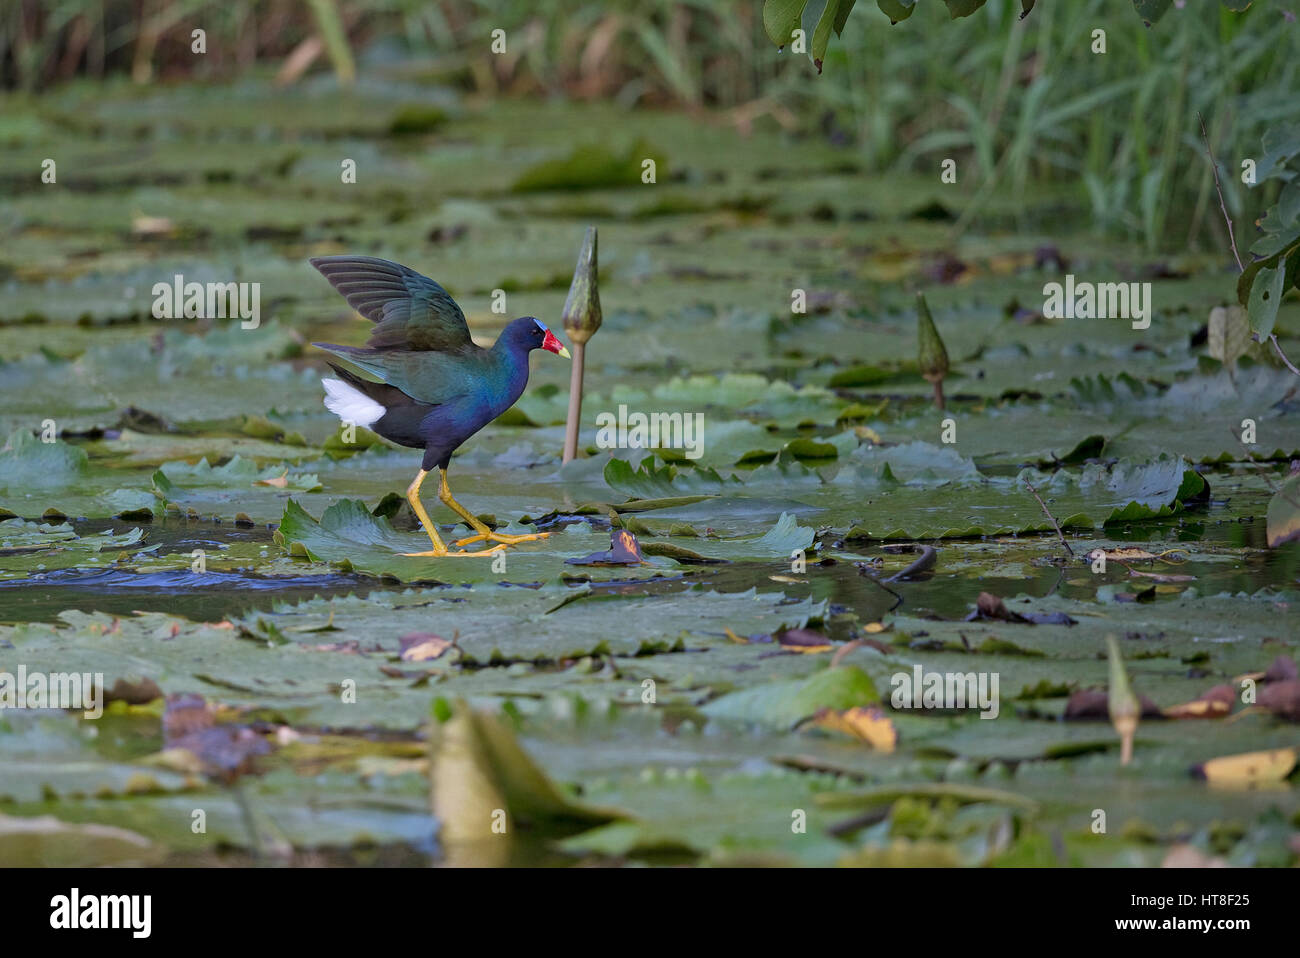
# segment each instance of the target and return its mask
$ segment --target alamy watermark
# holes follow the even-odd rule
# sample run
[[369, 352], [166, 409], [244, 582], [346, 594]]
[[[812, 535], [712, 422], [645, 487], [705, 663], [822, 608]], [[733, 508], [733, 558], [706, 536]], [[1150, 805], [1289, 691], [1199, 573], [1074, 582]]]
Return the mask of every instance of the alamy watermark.
[[12, 708], [82, 710], [84, 719], [98, 719], [103, 713], [103, 673], [48, 673], [36, 671], [29, 672], [25, 665], [18, 665], [16, 674], [0, 670], [0, 710]]
[[199, 318], [210, 319], [239, 318], [243, 329], [256, 329], [260, 324], [260, 283], [234, 282], [186, 282], [182, 274], [175, 274], [172, 283], [162, 282], [154, 284], [150, 293], [153, 297], [152, 316], [156, 319]]
[[1145, 330], [1150, 326], [1152, 309], [1151, 282], [1111, 283], [1076, 282], [1073, 274], [1066, 274], [1065, 283], [1050, 282], [1043, 287], [1044, 302], [1043, 317], [1050, 319], [1130, 319], [1133, 329]]
[[626, 404], [620, 404], [617, 413], [603, 412], [596, 416], [597, 429], [596, 446], [602, 449], [661, 449], [665, 448], [682, 449], [687, 460], [699, 459], [703, 453], [704, 413], [629, 412]]
[[962, 673], [924, 672], [920, 664], [916, 664], [911, 672], [899, 672], [891, 676], [891, 704], [894, 709], [936, 709], [957, 710], [978, 708], [981, 712], [980, 719], [996, 719], [999, 713], [999, 673], [976, 672]]

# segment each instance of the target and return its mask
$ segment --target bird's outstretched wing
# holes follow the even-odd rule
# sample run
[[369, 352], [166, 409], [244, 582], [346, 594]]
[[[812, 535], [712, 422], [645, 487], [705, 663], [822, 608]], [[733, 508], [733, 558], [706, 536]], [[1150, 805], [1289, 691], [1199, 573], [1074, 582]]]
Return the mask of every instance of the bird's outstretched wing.
[[464, 313], [447, 291], [436, 282], [400, 264], [374, 257], [343, 255], [311, 258], [310, 262], [335, 288], [355, 310], [375, 324], [366, 345], [371, 349], [457, 352], [472, 344]]

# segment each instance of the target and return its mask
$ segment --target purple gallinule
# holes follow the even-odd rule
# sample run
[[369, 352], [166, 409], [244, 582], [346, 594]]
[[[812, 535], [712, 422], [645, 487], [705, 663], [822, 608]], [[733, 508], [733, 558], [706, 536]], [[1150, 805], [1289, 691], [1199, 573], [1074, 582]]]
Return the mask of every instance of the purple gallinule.
[[[473, 344], [463, 311], [441, 285], [402, 265], [378, 258], [346, 255], [313, 258], [309, 260], [358, 313], [375, 323], [365, 348], [313, 343], [380, 380], [371, 381], [330, 362], [339, 379], [324, 378], [325, 406], [346, 423], [360, 425], [397, 444], [425, 450], [421, 469], [405, 493], [430, 538], [433, 550], [412, 555], [440, 557], [490, 555], [516, 543], [543, 538], [548, 534], [506, 535], [494, 532], [454, 499], [448, 486], [447, 469], [453, 452], [476, 432], [510, 408], [524, 391], [529, 375], [529, 353], [538, 347], [567, 358], [570, 352], [546, 326], [534, 317], [517, 318], [507, 325], [489, 350]], [[475, 551], [449, 551], [418, 498], [423, 479], [436, 467], [440, 474], [439, 498], [472, 528], [475, 534], [455, 542], [457, 546], [490, 541], [493, 547]]]

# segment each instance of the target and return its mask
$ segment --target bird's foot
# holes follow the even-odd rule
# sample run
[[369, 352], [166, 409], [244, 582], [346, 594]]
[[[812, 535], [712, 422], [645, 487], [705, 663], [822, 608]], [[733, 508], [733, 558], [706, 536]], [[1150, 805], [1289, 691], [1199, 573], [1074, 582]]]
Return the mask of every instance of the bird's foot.
[[456, 546], [463, 546], [482, 541], [489, 541], [497, 544], [496, 548], [503, 548], [525, 542], [539, 540], [550, 536], [549, 532], [513, 535], [489, 532], [478, 534], [454, 541]]
[[501, 544], [487, 549], [472, 551], [455, 551], [447, 549], [412, 553], [403, 553], [402, 555], [410, 557], [423, 557], [442, 558], [492, 556], [500, 553], [505, 550], [505, 545]]

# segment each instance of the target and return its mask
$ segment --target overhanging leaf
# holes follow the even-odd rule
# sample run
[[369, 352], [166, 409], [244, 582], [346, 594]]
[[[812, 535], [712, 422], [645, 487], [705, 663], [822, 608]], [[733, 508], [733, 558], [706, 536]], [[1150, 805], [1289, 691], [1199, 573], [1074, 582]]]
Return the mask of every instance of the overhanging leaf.
[[802, 13], [809, 0], [765, 0], [762, 12], [763, 23], [766, 34], [773, 43], [783, 47], [791, 42], [793, 31], [799, 27]]

